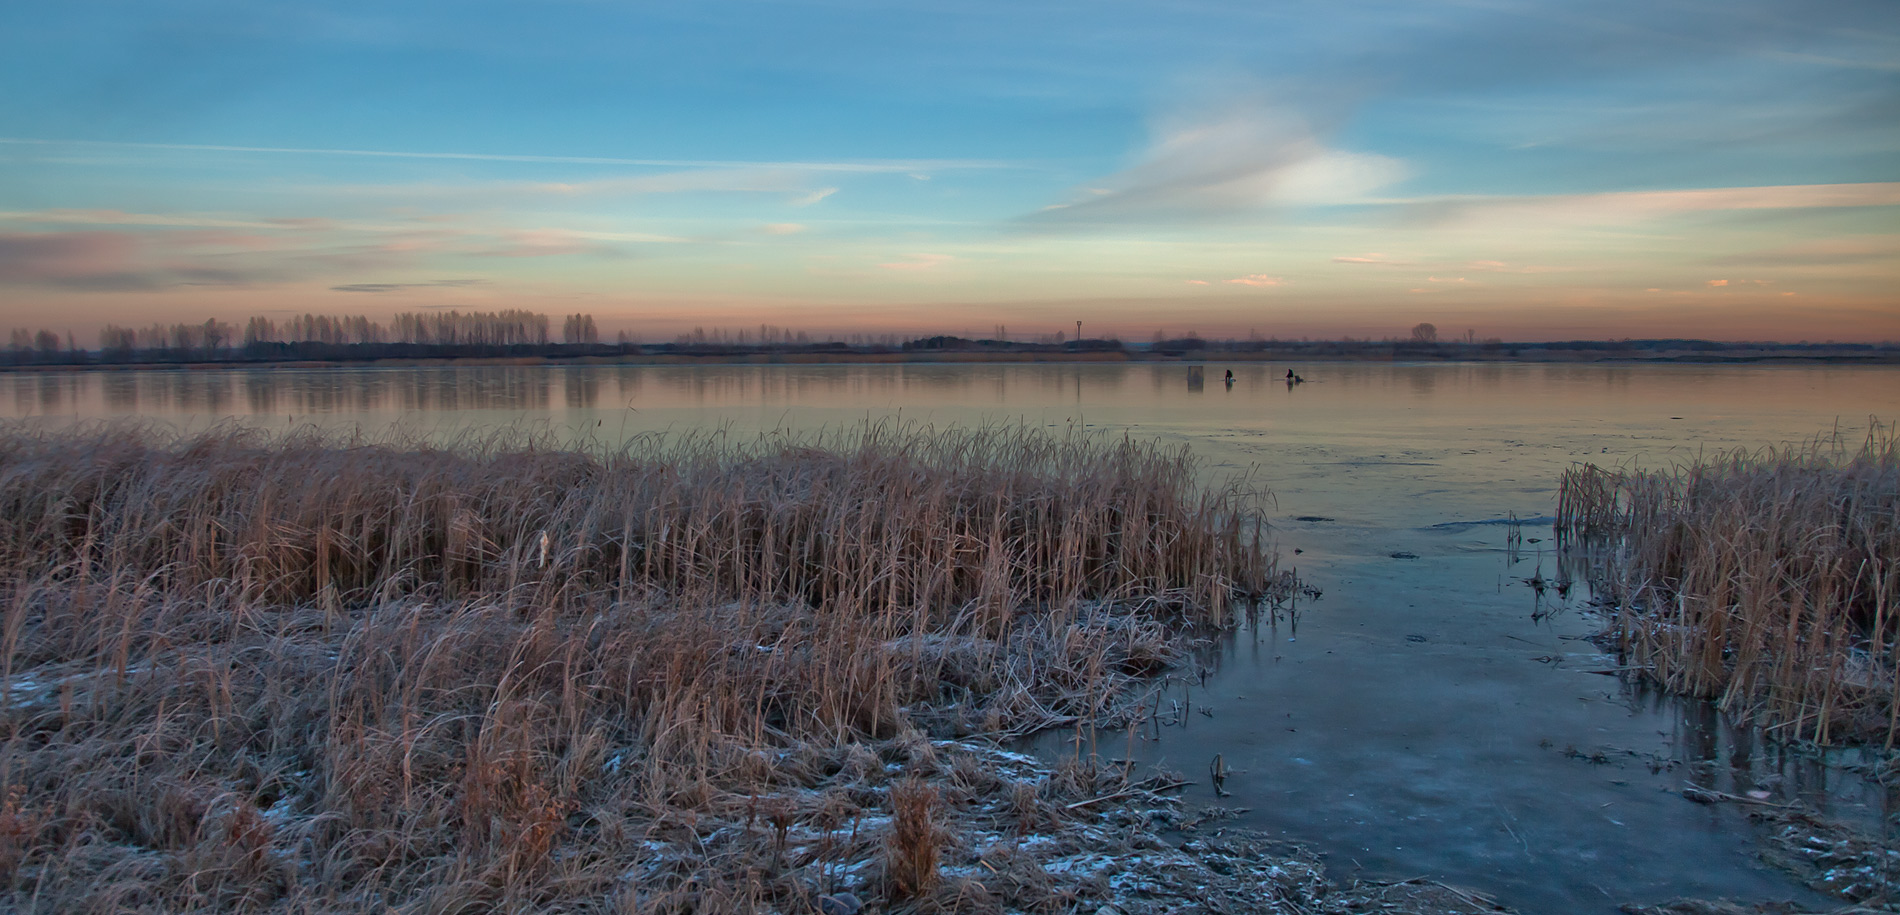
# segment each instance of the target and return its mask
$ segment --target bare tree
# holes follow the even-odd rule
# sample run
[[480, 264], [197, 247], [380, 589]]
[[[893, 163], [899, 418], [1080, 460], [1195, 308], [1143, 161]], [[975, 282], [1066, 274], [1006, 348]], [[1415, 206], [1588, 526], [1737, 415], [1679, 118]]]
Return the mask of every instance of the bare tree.
[[137, 347], [137, 331], [132, 328], [108, 324], [99, 332], [101, 351], [124, 357]]
[[599, 342], [599, 334], [594, 318], [586, 314], [575, 314], [565, 317], [563, 329], [563, 342], [570, 344], [593, 344]]
[[1437, 328], [1429, 322], [1422, 322], [1411, 329], [1412, 342], [1428, 344], [1437, 342]]

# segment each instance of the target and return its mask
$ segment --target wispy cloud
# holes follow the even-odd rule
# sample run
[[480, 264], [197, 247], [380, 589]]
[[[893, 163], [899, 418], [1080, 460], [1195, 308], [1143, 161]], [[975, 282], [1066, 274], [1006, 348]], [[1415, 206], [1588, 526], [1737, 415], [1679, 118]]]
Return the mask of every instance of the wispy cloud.
[[614, 243], [669, 244], [685, 242], [685, 238], [652, 234], [593, 231], [550, 228], [503, 231], [493, 244], [468, 251], [479, 256], [519, 258], [576, 255], [616, 256], [623, 253], [623, 249]]
[[692, 194], [787, 195], [786, 203], [794, 208], [812, 205], [838, 192], [839, 187], [819, 182], [823, 173], [787, 167], [761, 167], [757, 168], [707, 168], [605, 177], [582, 181], [473, 181], [457, 183], [424, 182], [393, 184], [358, 184], [322, 187], [321, 192], [382, 200], [425, 202], [431, 205], [474, 205], [483, 209], [546, 197], [592, 199], [625, 196]]
[[1135, 166], [1079, 189], [1070, 200], [1047, 207], [1031, 219], [1048, 223], [1207, 218], [1254, 212], [1276, 205], [1324, 205], [1364, 202], [1371, 193], [1405, 178], [1408, 170], [1401, 161], [1383, 156], [1330, 149], [1303, 118], [1287, 110], [1253, 100], [1224, 110], [1163, 124], [1149, 149]]
[[1620, 224], [1698, 212], [1900, 206], [1900, 182], [1872, 182], [1868, 183], [1754, 186], [1530, 196], [1458, 196], [1382, 200], [1375, 203], [1397, 207], [1421, 220], [1434, 223], [1509, 222], [1544, 224]]
[[1392, 260], [1382, 253], [1370, 253], [1362, 255], [1354, 255], [1336, 256], [1332, 258], [1333, 263], [1390, 267], [1396, 267], [1413, 266], [1413, 262]]
[[778, 169], [854, 173], [897, 173], [917, 176], [945, 170], [1021, 168], [1019, 164], [998, 160], [960, 159], [882, 159], [815, 161], [767, 161], [505, 154], [471, 152], [372, 150], [332, 148], [149, 143], [15, 137], [0, 139], [0, 144], [53, 147], [66, 146], [181, 152], [203, 152], [439, 160], [702, 169]]
[[1224, 283], [1257, 287], [1274, 287], [1284, 285], [1284, 278], [1262, 274], [1252, 274], [1225, 280]]
[[1562, 267], [1550, 265], [1530, 264], [1515, 264], [1494, 260], [1473, 260], [1463, 263], [1462, 268], [1467, 270], [1490, 273], [1535, 274], [1575, 271], [1576, 267]]
[[48, 209], [32, 211], [0, 211], [0, 221], [54, 225], [88, 225], [268, 229], [284, 227], [256, 219], [244, 219], [198, 214], [142, 214], [110, 209]]
[[1900, 235], [1887, 234], [1798, 242], [1769, 249], [1713, 258], [1709, 263], [1734, 266], [1777, 267], [1833, 267], [1880, 262], [1900, 262]]
[[239, 286], [271, 281], [277, 274], [268, 268], [226, 266], [148, 257], [138, 236], [123, 232], [97, 231], [68, 233], [0, 233], [0, 285], [7, 285], [98, 292], [142, 292], [180, 286]]
[[0, 233], [0, 283], [59, 285], [77, 279], [123, 272], [128, 269], [136, 252], [136, 239], [122, 233], [100, 232], [76, 233]]
[[763, 226], [762, 230], [765, 234], [774, 235], [791, 235], [801, 233], [807, 230], [807, 226], [797, 223], [771, 223]]
[[360, 283], [331, 286], [332, 291], [352, 293], [386, 293], [415, 288], [435, 288], [439, 287], [458, 288], [482, 284], [485, 280], [468, 278], [470, 279], [451, 279], [423, 282], [383, 283]]
[[67, 209], [55, 208], [29, 211], [0, 211], [0, 222], [43, 225], [72, 225], [165, 228], [226, 228], [310, 232], [336, 230], [370, 232], [408, 231], [414, 227], [395, 222], [344, 222], [320, 217], [259, 217], [243, 218], [214, 213], [141, 213], [110, 209]]

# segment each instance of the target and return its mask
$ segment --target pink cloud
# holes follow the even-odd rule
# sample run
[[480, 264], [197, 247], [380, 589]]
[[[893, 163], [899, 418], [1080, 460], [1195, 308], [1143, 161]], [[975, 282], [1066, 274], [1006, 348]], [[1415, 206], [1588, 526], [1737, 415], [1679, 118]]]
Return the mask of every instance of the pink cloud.
[[1729, 285], [1729, 281], [1725, 279], [1708, 280], [1706, 285], [1713, 287], [1724, 287]]
[[1537, 265], [1512, 265], [1505, 262], [1492, 260], [1477, 260], [1466, 262], [1465, 269], [1484, 272], [1523, 274], [1536, 274], [1556, 272], [1563, 272], [1566, 268]]
[[1190, 279], [1185, 281], [1187, 284], [1192, 285], [1205, 286], [1210, 285], [1208, 281], [1197, 279]]
[[1618, 224], [1696, 212], [1818, 208], [1880, 207], [1900, 205], [1900, 182], [1873, 182], [1869, 183], [1706, 188], [1658, 191], [1626, 191], [1573, 195], [1523, 196], [1460, 196], [1390, 201], [1438, 219], [1477, 222], [1486, 219], [1501, 219], [1507, 226], [1571, 224]]
[[521, 258], [612, 253], [612, 250], [587, 234], [557, 229], [539, 229], [510, 232], [503, 235], [500, 244], [480, 252], [486, 256]]
[[174, 230], [145, 236], [152, 244], [181, 248], [207, 247], [212, 248], [235, 248], [247, 250], [271, 250], [283, 247], [283, 242], [276, 237], [258, 234], [212, 230]]
[[[128, 285], [138, 245], [135, 236], [125, 233], [100, 231], [64, 233], [0, 233], [0, 283], [39, 285]], [[128, 282], [113, 282], [114, 276]]]
[[1410, 262], [1392, 260], [1379, 253], [1370, 253], [1365, 255], [1353, 256], [1337, 256], [1332, 259], [1334, 263], [1380, 266], [1411, 266]]
[[337, 228], [338, 224], [333, 220], [317, 217], [284, 217], [263, 220], [273, 226], [285, 228], [307, 230], [325, 230]]
[[1259, 287], [1269, 287], [1282, 286], [1284, 282], [1283, 278], [1262, 274], [1255, 274], [1235, 278], [1224, 281], [1225, 283]]

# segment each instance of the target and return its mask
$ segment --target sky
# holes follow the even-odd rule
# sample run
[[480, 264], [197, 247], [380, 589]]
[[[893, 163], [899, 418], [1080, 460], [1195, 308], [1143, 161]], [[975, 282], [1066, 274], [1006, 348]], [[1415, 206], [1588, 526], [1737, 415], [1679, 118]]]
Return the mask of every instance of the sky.
[[598, 0], [410, 2], [64, 0], [0, 5], [0, 325], [69, 331], [86, 342], [102, 324], [509, 308], [594, 315], [604, 332], [660, 342], [689, 329], [784, 327], [815, 333], [989, 334], [1119, 336], [1401, 337], [1428, 321], [1445, 337], [1521, 340], [1688, 337], [1723, 340], [1900, 341], [1900, 3], [1760, 0], [1174, 2], [633, 2]]

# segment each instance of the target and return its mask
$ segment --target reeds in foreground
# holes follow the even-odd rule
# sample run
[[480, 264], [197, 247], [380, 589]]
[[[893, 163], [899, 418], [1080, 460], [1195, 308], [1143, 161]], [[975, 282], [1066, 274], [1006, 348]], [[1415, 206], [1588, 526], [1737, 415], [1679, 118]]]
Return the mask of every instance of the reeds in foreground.
[[24, 911], [815, 911], [817, 894], [847, 889], [925, 904], [929, 893], [975, 898], [967, 887], [938, 888], [939, 811], [992, 811], [999, 828], [1032, 829], [1063, 818], [1050, 783], [973, 776], [983, 767], [960, 757], [945, 766], [927, 735], [1008, 734], [1111, 714], [1121, 693], [1178, 657], [1185, 628], [1222, 625], [1275, 578], [1245, 491], [1199, 488], [1186, 451], [1108, 438], [1055, 438], [1014, 428], [941, 433], [872, 425], [823, 438], [645, 440], [604, 456], [519, 445], [366, 445], [228, 429], [186, 440], [123, 428], [54, 436], [0, 429], [0, 909]]
[[1560, 538], [1570, 544], [1606, 548], [1596, 584], [1618, 605], [1614, 633], [1619, 650], [1669, 689], [1718, 700], [1723, 708], [1750, 718], [1781, 739], [1893, 745], [1900, 730], [1900, 546], [1900, 438], [1878, 425], [1858, 449], [1848, 447], [1837, 437], [1820, 437], [1800, 447], [1735, 452], [1662, 471], [1611, 471], [1588, 464], [1564, 473], [1557, 523]]

